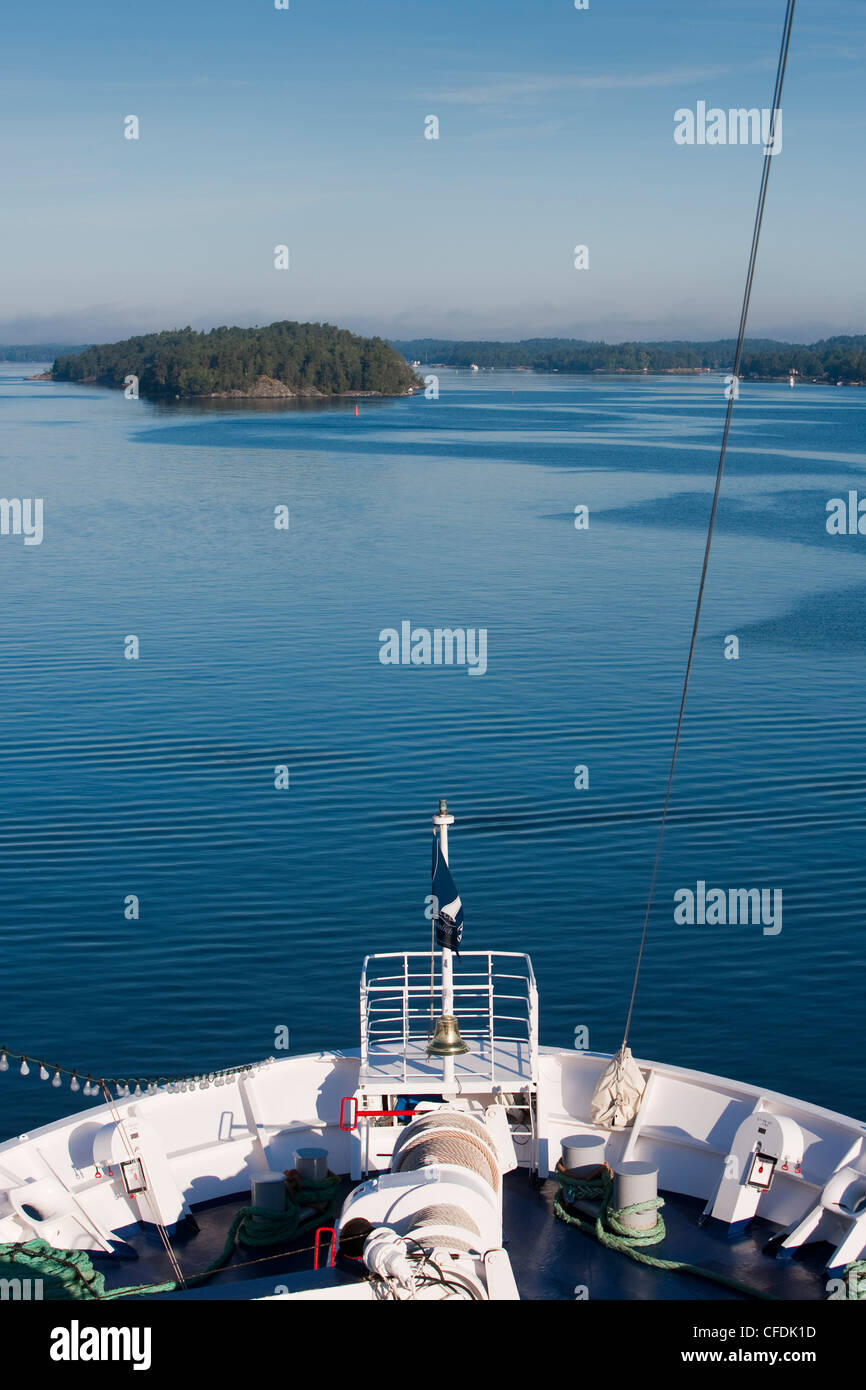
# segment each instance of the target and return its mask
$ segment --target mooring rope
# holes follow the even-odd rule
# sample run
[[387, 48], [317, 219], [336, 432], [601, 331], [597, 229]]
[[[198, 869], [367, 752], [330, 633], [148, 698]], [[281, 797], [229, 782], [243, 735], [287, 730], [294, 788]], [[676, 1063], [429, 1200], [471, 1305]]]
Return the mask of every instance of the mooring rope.
[[[723, 1272], [681, 1261], [663, 1259], [645, 1253], [640, 1247], [659, 1243], [666, 1237], [666, 1228], [659, 1209], [665, 1204], [660, 1197], [618, 1208], [612, 1208], [613, 1176], [609, 1168], [605, 1167], [597, 1179], [575, 1179], [559, 1169], [551, 1175], [560, 1185], [553, 1202], [554, 1213], [558, 1219], [592, 1236], [607, 1248], [626, 1255], [637, 1262], [658, 1270], [703, 1278], [712, 1281], [753, 1298], [778, 1302], [777, 1296], [749, 1285]], [[634, 1230], [626, 1222], [625, 1217], [653, 1210], [658, 1210], [655, 1226], [646, 1231]], [[579, 1200], [597, 1201], [601, 1205], [594, 1221], [584, 1220], [569, 1208]]]

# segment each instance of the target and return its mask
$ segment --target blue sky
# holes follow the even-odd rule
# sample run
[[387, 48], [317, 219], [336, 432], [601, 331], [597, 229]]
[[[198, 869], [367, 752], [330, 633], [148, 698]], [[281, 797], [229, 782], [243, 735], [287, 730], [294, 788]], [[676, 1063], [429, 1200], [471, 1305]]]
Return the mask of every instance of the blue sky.
[[[0, 342], [103, 339], [183, 324], [264, 323], [280, 318], [325, 320], [384, 336], [515, 337], [553, 334], [607, 339], [733, 336], [735, 332], [762, 158], [759, 146], [676, 146], [673, 112], [701, 101], [721, 108], [770, 105], [785, 0], [595, 0], [582, 12], [569, 0], [291, 0], [289, 11], [276, 11], [272, 0], [43, 1], [6, 10], [0, 59], [3, 168]], [[798, 340], [866, 329], [866, 278], [863, 274], [866, 6], [862, 0], [799, 0], [785, 92], [783, 152], [775, 157], [749, 332]], [[589, 271], [572, 268], [576, 243], [590, 247]], [[290, 270], [274, 270], [273, 248], [290, 246]], [[140, 140], [124, 139], [124, 116], [140, 119]], [[424, 139], [424, 118], [439, 116], [439, 141]]]

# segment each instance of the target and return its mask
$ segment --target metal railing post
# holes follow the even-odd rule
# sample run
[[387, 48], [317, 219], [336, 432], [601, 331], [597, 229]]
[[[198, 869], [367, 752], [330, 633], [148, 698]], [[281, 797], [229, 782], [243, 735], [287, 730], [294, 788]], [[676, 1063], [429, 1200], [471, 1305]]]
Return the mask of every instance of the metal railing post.
[[529, 985], [529, 1014], [530, 1036], [530, 1074], [534, 1080], [537, 1064], [538, 1034], [538, 1002], [537, 989], [530, 978]]
[[403, 1003], [403, 1080], [405, 1085], [407, 1078], [407, 1066], [408, 1032], [409, 1025], [408, 1016], [409, 985], [408, 964], [408, 954], [404, 954], [403, 958], [404, 968]]
[[494, 995], [493, 986], [492, 953], [488, 951], [487, 956], [488, 978], [488, 999], [490, 1046], [490, 1078], [492, 1083], [494, 1082], [495, 1060], [494, 1017]]

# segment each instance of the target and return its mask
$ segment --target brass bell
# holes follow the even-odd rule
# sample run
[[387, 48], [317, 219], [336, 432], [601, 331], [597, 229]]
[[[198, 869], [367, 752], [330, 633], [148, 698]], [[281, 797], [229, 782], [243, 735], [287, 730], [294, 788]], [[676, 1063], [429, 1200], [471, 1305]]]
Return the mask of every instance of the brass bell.
[[433, 1038], [428, 1042], [426, 1050], [428, 1056], [438, 1056], [442, 1057], [453, 1056], [467, 1053], [470, 1049], [461, 1036], [457, 1019], [454, 1015], [444, 1014], [437, 1019]]

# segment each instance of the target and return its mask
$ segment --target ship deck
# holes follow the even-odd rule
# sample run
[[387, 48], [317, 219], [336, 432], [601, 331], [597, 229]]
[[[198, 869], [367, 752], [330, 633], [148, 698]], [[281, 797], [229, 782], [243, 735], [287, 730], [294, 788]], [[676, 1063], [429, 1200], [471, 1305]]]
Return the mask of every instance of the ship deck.
[[[495, 1039], [481, 1037], [474, 1040], [471, 1051], [453, 1058], [455, 1081], [460, 1088], [467, 1090], [480, 1086], [487, 1091], [498, 1085], [508, 1092], [517, 1092], [532, 1088], [534, 1084], [534, 1055], [530, 1042], [513, 1039]], [[427, 1056], [427, 1043], [425, 1039], [409, 1040], [402, 1049], [371, 1046], [360, 1068], [359, 1087], [389, 1091], [409, 1086], [415, 1095], [441, 1095], [443, 1087], [443, 1066], [441, 1058]]]
[[[524, 1169], [507, 1174], [504, 1183], [504, 1241], [523, 1300], [719, 1300], [749, 1301], [747, 1295], [696, 1275], [656, 1270], [602, 1246], [592, 1238], [554, 1218], [552, 1203], [558, 1185], [551, 1181], [536, 1185]], [[704, 1204], [697, 1200], [663, 1192], [666, 1241], [649, 1249], [649, 1255], [694, 1264], [738, 1279], [762, 1295], [795, 1302], [826, 1299], [825, 1263], [830, 1247], [822, 1244], [808, 1245], [791, 1260], [780, 1261], [762, 1253], [777, 1228], [757, 1218], [746, 1235], [731, 1241], [722, 1227], [697, 1225]], [[312, 1276], [312, 1236], [306, 1235], [279, 1252], [267, 1255], [259, 1249], [236, 1249], [229, 1266], [187, 1293], [162, 1296], [222, 1300], [267, 1296], [279, 1284], [300, 1274], [330, 1282], [352, 1277], [327, 1269], [322, 1258], [318, 1276]], [[198, 1232], [179, 1231], [171, 1243], [182, 1270], [189, 1276], [202, 1270], [221, 1253], [232, 1218], [250, 1200], [249, 1195], [195, 1209]], [[108, 1287], [164, 1282], [174, 1277], [156, 1232], [138, 1231], [129, 1239], [139, 1258], [135, 1260], [93, 1256], [94, 1265], [104, 1273]], [[346, 1180], [341, 1198], [353, 1185]]]

